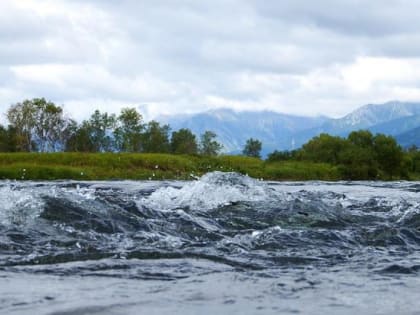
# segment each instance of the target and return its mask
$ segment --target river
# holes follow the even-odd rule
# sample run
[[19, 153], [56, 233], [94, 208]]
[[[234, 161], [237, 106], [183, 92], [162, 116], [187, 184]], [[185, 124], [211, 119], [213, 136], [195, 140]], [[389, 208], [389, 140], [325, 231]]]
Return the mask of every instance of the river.
[[0, 314], [262, 314], [418, 314], [420, 307], [420, 182], [264, 182], [234, 173], [212, 172], [195, 181], [112, 181], [90, 182], [64, 181], [43, 182], [19, 181], [0, 181]]

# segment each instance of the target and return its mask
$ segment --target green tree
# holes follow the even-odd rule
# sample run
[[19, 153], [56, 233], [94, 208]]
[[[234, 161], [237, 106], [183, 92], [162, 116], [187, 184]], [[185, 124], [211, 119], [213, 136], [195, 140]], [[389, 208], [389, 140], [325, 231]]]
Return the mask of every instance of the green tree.
[[8, 133], [6, 128], [3, 127], [5, 126], [0, 125], [0, 152], [8, 152], [12, 151], [10, 149], [8, 137]]
[[89, 136], [93, 145], [94, 152], [108, 152], [113, 150], [113, 144], [111, 135], [115, 126], [116, 119], [114, 114], [102, 113], [98, 110], [96, 110], [91, 116], [89, 120], [86, 125], [89, 132]]
[[34, 139], [38, 145], [38, 151], [45, 152], [57, 151], [62, 148], [62, 135], [67, 126], [68, 122], [63, 113], [63, 109], [59, 106], [57, 106], [52, 102], [46, 101], [43, 97], [38, 99], [33, 99], [32, 102], [35, 108], [34, 114], [36, 123], [34, 126]]
[[217, 136], [214, 132], [210, 131], [205, 131], [201, 136], [200, 138], [199, 153], [203, 155], [211, 156], [215, 156], [219, 154], [223, 147], [220, 143], [215, 140]]
[[131, 152], [140, 152], [142, 148], [141, 143], [141, 134], [144, 127], [142, 120], [142, 115], [134, 108], [123, 108], [120, 114], [117, 118], [117, 126], [114, 131], [115, 146], [118, 151]]
[[367, 179], [376, 179], [378, 174], [378, 164], [372, 151], [371, 147], [363, 147], [350, 143], [339, 153], [340, 168], [341, 174], [347, 179], [358, 180]]
[[170, 150], [169, 133], [170, 129], [169, 125], [165, 125], [161, 126], [158, 121], [151, 121], [146, 125], [144, 133], [142, 134], [143, 152], [156, 153], [168, 153]]
[[416, 145], [412, 145], [405, 150], [403, 165], [407, 172], [414, 173], [420, 173], [420, 151], [419, 151], [417, 146]]
[[7, 112], [7, 117], [11, 125], [16, 132], [17, 150], [22, 151], [30, 151], [37, 150], [42, 152], [53, 151], [57, 151], [63, 149], [63, 136], [70, 120], [65, 118], [61, 107], [54, 104], [53, 102], [47, 101], [43, 98], [35, 98], [33, 99], [24, 101], [11, 106]]
[[260, 158], [260, 154], [262, 146], [262, 142], [256, 139], [251, 138], [247, 140], [243, 150], [242, 153], [246, 156]]
[[73, 126], [74, 130], [70, 131], [71, 134], [68, 139], [66, 143], [65, 150], [68, 152], [97, 152], [95, 146], [91, 137], [91, 132], [90, 127], [87, 121], [83, 121], [80, 126]]
[[[78, 139], [80, 131], [80, 128], [78, 124], [75, 120], [69, 119], [68, 124], [63, 134], [63, 150], [67, 152], [75, 152], [79, 151], [83, 152], [87, 152], [90, 150], [81, 150], [79, 146], [78, 148], [79, 143], [83, 143], [83, 141], [79, 139]], [[88, 137], [86, 137], [85, 140], [88, 140]]]
[[280, 161], [293, 160], [297, 160], [298, 158], [298, 152], [300, 152], [296, 150], [288, 151], [280, 151], [276, 150], [267, 155], [267, 161], [271, 162]]
[[348, 136], [346, 145], [343, 145], [341, 151], [338, 155], [342, 173], [347, 179], [376, 179], [378, 175], [378, 165], [373, 147], [374, 138], [371, 132], [367, 130], [352, 131]]
[[396, 141], [393, 137], [382, 134], [377, 134], [374, 138], [373, 146], [380, 169], [382, 170], [392, 179], [394, 175], [400, 175], [402, 168], [403, 156], [403, 152], [402, 148], [398, 145]]
[[12, 105], [7, 111], [6, 115], [11, 127], [15, 130], [16, 134], [16, 147], [17, 151], [24, 151], [29, 152], [35, 148], [35, 144], [33, 141], [33, 130], [36, 123], [35, 114], [36, 108], [31, 100], [24, 100], [23, 102]]
[[17, 149], [17, 144], [16, 131], [13, 127], [9, 126], [8, 128], [4, 128], [6, 127], [0, 125], [0, 152], [15, 152]]
[[339, 164], [339, 155], [342, 150], [346, 147], [348, 143], [345, 139], [327, 134], [323, 133], [318, 136], [313, 138], [308, 142], [302, 146], [301, 153], [303, 159], [312, 161], [317, 162], [322, 162], [334, 164], [336, 165]]
[[75, 127], [74, 123], [69, 125], [67, 131], [70, 135], [66, 145], [66, 151], [91, 152], [108, 152], [113, 150], [113, 138], [111, 137], [115, 124], [115, 115], [106, 113], [102, 113], [97, 109], [88, 120], [84, 120], [79, 127]]
[[171, 142], [171, 152], [177, 154], [197, 154], [198, 150], [197, 141], [196, 142], [196, 137], [191, 131], [191, 130], [183, 128], [179, 130], [172, 133]]
[[371, 148], [372, 150], [373, 146], [374, 138], [371, 132], [367, 130], [360, 130], [358, 131], [354, 131], [349, 134], [347, 140], [348, 138], [349, 142], [359, 147], [366, 148]]

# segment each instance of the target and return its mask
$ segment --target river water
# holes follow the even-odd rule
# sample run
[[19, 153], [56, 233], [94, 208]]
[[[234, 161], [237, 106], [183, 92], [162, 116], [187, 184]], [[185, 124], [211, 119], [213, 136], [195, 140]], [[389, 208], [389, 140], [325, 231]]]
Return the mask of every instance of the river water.
[[212, 172], [195, 181], [115, 181], [93, 182], [60, 181], [54, 182], [22, 182], [0, 181], [0, 314], [293, 314], [420, 314], [420, 182], [262, 182], [234, 173]]

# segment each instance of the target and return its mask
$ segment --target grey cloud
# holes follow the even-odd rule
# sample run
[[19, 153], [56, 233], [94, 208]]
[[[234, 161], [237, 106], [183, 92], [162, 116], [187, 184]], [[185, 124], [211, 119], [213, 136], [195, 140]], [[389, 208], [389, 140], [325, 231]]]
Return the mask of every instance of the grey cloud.
[[[250, 7], [242, 8], [239, 1], [228, 10], [214, 10], [206, 15], [207, 11], [192, 11], [188, 8], [186, 13], [180, 9], [174, 10], [166, 8], [159, 10], [154, 7], [148, 7], [142, 3], [141, 10], [136, 6], [139, 16], [135, 19], [127, 19], [128, 10], [134, 10], [127, 7], [121, 9], [119, 21], [126, 32], [126, 39], [130, 42], [128, 50], [116, 53], [112, 67], [116, 72], [126, 67], [128, 71], [135, 69], [147, 71], [151, 68], [155, 71], [166, 72], [166, 76], [187, 76], [191, 73], [202, 72], [206, 75], [209, 71], [224, 74], [234, 71], [243, 71], [297, 73], [306, 72], [315, 67], [338, 61], [350, 61], [354, 57], [349, 54], [356, 45], [350, 41], [317, 29], [303, 28], [295, 30], [281, 21], [277, 22], [267, 21], [256, 15]], [[231, 17], [234, 9], [239, 17], [244, 13], [245, 17], [239, 18]], [[345, 48], [347, 53], [342, 52]]]
[[12, 73], [8, 67], [5, 67], [0, 65], [0, 86], [5, 86], [11, 79], [13, 74]]
[[43, 22], [32, 13], [28, 10], [24, 10], [18, 9], [11, 5], [8, 1], [3, 1], [5, 2], [0, 3], [0, 38], [2, 41], [7, 40], [14, 40], [40, 38], [48, 32], [48, 28], [43, 23]]
[[[6, 73], [11, 80], [3, 83], [6, 88], [22, 91], [23, 95], [45, 96], [58, 101], [92, 99], [118, 100], [133, 103], [154, 102], [184, 109], [202, 105], [203, 100], [214, 97], [234, 102], [263, 102], [269, 98], [272, 106], [276, 102], [304, 106], [307, 102], [330, 104], [342, 97], [352, 97], [343, 86], [327, 78], [319, 78], [321, 88], [309, 91], [302, 85], [305, 78], [318, 71], [332, 76], [328, 69], [353, 63], [359, 56], [418, 57], [420, 52], [417, 14], [419, 5], [414, 1], [360, 1], [356, 0], [330, 1], [225, 0], [203, 1], [186, 0], [168, 1], [102, 0], [74, 1], [56, 0], [55, 4], [65, 6], [64, 14], [39, 16], [28, 10], [17, 9], [10, 0], [0, 4], [0, 68], [8, 69]], [[76, 73], [62, 75], [60, 84], [10, 75], [10, 68], [21, 65], [44, 65], [71, 65]], [[82, 68], [96, 66], [104, 75], [90, 73]], [[143, 78], [145, 82], [143, 89], [135, 81]], [[83, 17], [86, 8], [90, 13]], [[67, 15], [66, 10], [74, 16]]]
[[[46, 15], [42, 16], [27, 8], [19, 8], [11, 5], [12, 1], [6, 1], [0, 3], [0, 64], [18, 65], [23, 64], [64, 63], [92, 63], [103, 60], [101, 45], [109, 39], [113, 34], [112, 30], [103, 29], [95, 23], [93, 15], [89, 24], [78, 24], [67, 15], [55, 16]], [[98, 21], [99, 25], [103, 21]]]
[[400, 34], [378, 39], [371, 39], [365, 42], [365, 46], [370, 55], [377, 56], [381, 56], [403, 58], [416, 58], [420, 56], [420, 32], [413, 34]]
[[359, 0], [344, 0], [340, 1], [328, 0], [323, 0], [311, 2], [303, 0], [297, 0], [293, 1], [256, 1], [254, 2], [261, 15], [274, 19], [282, 19], [287, 20], [289, 24], [305, 24], [328, 29], [345, 34], [350, 36], [355, 35], [371, 37], [383, 36], [401, 33], [406, 33], [417, 32], [418, 22], [418, 2], [414, 0], [402, 1], [391, 1], [373, 0], [369, 1]]

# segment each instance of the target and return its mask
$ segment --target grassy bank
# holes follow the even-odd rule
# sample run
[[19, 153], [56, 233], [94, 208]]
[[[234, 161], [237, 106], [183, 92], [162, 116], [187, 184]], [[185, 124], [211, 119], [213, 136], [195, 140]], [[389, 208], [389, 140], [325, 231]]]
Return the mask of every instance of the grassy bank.
[[337, 168], [327, 164], [303, 162], [276, 162], [270, 163], [258, 159], [240, 156], [222, 156], [216, 157], [175, 155], [165, 154], [139, 154], [115, 153], [0, 153], [0, 179], [52, 180], [61, 179], [94, 180], [131, 179], [188, 179], [213, 171], [233, 171], [248, 175], [252, 177], [268, 180], [309, 180], [313, 179], [326, 180], [336, 180], [341, 178]]

